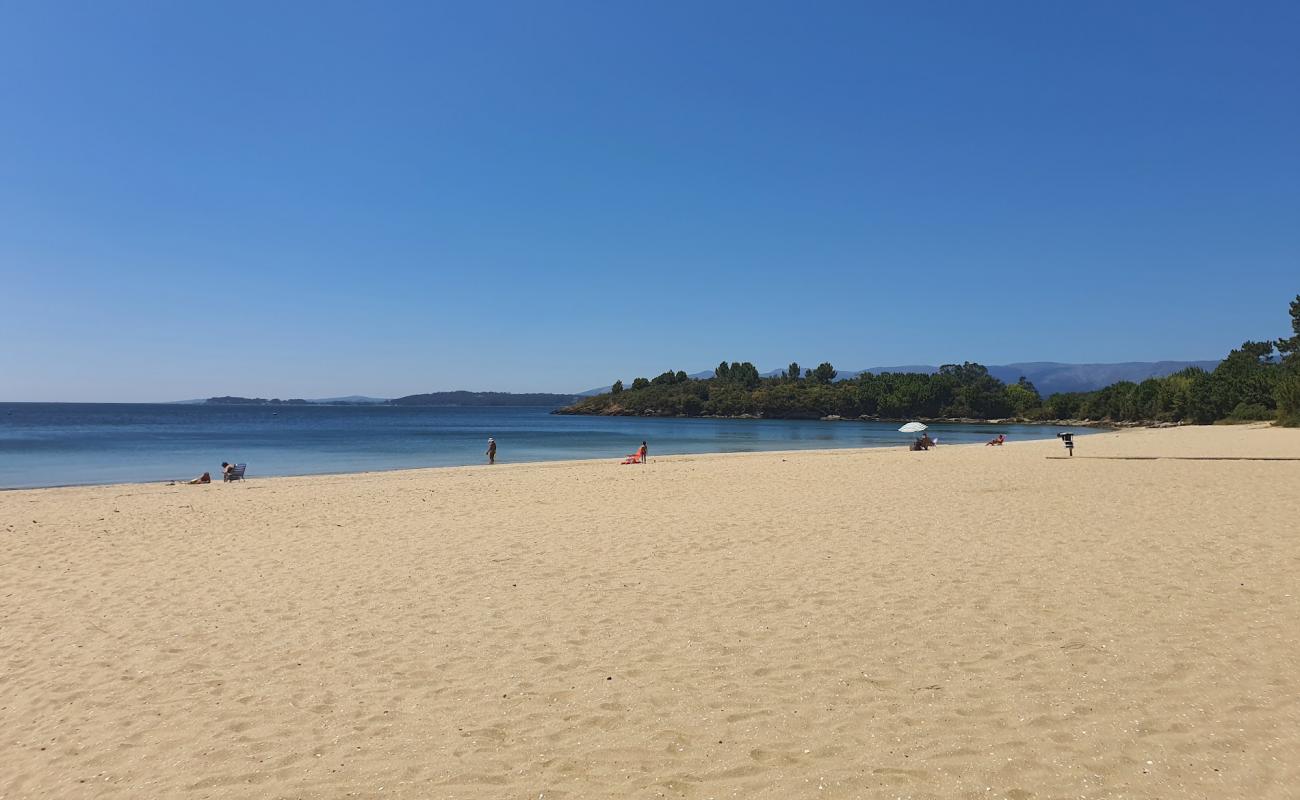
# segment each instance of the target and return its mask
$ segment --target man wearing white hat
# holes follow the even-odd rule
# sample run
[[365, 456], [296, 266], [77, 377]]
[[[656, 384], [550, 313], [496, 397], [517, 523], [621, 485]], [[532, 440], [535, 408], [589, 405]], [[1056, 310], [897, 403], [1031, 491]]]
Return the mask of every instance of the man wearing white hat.
[[489, 437], [486, 454], [489, 459], [489, 464], [494, 464], [497, 450], [497, 444], [493, 438]]

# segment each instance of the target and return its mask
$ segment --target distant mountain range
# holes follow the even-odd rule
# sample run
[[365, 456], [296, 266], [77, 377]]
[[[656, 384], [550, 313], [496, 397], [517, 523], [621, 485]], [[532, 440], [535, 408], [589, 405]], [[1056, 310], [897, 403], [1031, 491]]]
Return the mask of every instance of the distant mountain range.
[[1032, 382], [1043, 397], [1068, 392], [1093, 391], [1120, 381], [1140, 382], [1149, 378], [1163, 377], [1191, 367], [1196, 367], [1209, 371], [1215, 369], [1221, 361], [1217, 359], [1198, 361], [1127, 362], [1107, 364], [1070, 364], [1051, 362], [1030, 362], [988, 367], [991, 375], [1007, 383], [1014, 383], [1022, 375]]
[[[1021, 362], [1003, 365], [988, 365], [989, 373], [1005, 383], [1014, 383], [1022, 376], [1032, 382], [1043, 397], [1066, 392], [1094, 391], [1119, 381], [1140, 382], [1148, 378], [1165, 376], [1193, 366], [1212, 371], [1220, 362], [1216, 360], [1199, 361], [1175, 361], [1074, 364], [1054, 362]], [[932, 365], [902, 365], [886, 367], [873, 367], [862, 370], [839, 370], [837, 380], [848, 380], [866, 372], [874, 374], [890, 373], [935, 373], [939, 367]], [[592, 396], [609, 391], [609, 387], [601, 387], [579, 393], [583, 396]], [[713, 377], [714, 371], [706, 370], [689, 376], [700, 379]], [[765, 378], [783, 374], [786, 369], [776, 369], [763, 373]], [[805, 367], [816, 366], [809, 362]]]

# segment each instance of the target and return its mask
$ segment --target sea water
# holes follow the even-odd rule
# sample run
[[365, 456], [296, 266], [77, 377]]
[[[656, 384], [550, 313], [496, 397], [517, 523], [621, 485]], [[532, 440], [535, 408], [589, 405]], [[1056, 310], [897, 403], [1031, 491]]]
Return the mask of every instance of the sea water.
[[[569, 416], [551, 414], [547, 407], [262, 406], [146, 404], [0, 403], [0, 488], [191, 479], [206, 471], [219, 481], [221, 461], [248, 464], [247, 477], [351, 472], [485, 463], [486, 440], [491, 435], [499, 444], [497, 463], [596, 458], [620, 459], [647, 440], [651, 455], [867, 447], [905, 447], [915, 437], [897, 432], [898, 423], [801, 420], [758, 420]], [[1088, 429], [1016, 425], [935, 425], [929, 431], [943, 443], [979, 442], [1004, 432], [1010, 440], [1053, 438], [1058, 431], [1086, 433]]]

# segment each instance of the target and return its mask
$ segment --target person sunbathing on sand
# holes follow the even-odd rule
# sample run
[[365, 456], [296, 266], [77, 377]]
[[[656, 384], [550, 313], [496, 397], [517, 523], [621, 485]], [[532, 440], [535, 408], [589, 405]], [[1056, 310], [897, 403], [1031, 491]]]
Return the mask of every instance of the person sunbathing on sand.
[[185, 483], [190, 485], [211, 483], [211, 478], [209, 472], [205, 472], [200, 476]]

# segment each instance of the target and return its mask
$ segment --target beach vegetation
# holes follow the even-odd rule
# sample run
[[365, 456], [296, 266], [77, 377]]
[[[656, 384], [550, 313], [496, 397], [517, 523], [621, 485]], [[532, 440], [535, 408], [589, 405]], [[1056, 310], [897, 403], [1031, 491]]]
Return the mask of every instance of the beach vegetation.
[[1276, 410], [1268, 408], [1261, 404], [1248, 404], [1243, 402], [1238, 404], [1221, 422], [1237, 423], [1274, 420], [1277, 416]]
[[1041, 405], [1041, 399], [1035, 389], [1023, 378], [1016, 384], [1008, 385], [1005, 390], [1006, 398], [1014, 416], [1023, 417], [1031, 411]]
[[1300, 374], [1288, 374], [1278, 381], [1274, 389], [1274, 396], [1277, 408], [1279, 424], [1291, 427], [1300, 427]]

